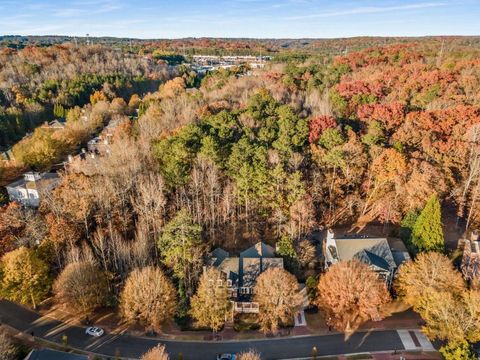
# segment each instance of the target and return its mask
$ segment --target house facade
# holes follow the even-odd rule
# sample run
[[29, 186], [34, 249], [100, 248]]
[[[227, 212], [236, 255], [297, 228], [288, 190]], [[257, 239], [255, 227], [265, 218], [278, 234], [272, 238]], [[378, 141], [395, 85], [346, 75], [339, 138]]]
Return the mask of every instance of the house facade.
[[391, 247], [387, 238], [375, 237], [370, 237], [361, 235], [345, 236], [336, 236], [332, 230], [328, 230], [324, 248], [325, 256], [325, 269], [341, 261], [346, 261], [354, 259], [358, 260], [368, 265], [384, 279], [389, 287], [390, 287], [394, 278], [397, 268], [405, 261], [410, 259], [408, 252], [404, 249], [396, 249]]
[[471, 281], [480, 280], [480, 243], [478, 231], [473, 231], [468, 239], [462, 239], [461, 243], [463, 244], [463, 253], [461, 266], [462, 274], [466, 280]]
[[44, 192], [50, 191], [57, 186], [60, 180], [59, 176], [55, 173], [45, 173], [41, 174], [37, 172], [28, 172], [23, 175], [23, 177], [12, 183], [6, 186], [10, 201], [14, 201], [24, 206], [34, 207], [38, 207], [40, 202], [41, 197]]
[[225, 276], [233, 305], [233, 311], [237, 313], [258, 313], [258, 304], [252, 301], [256, 279], [262, 272], [272, 267], [284, 268], [283, 258], [276, 257], [274, 248], [262, 242], [260, 242], [240, 253], [239, 257], [231, 257], [228, 252], [220, 248], [215, 249], [210, 255], [207, 264], [215, 267], [221, 271]]

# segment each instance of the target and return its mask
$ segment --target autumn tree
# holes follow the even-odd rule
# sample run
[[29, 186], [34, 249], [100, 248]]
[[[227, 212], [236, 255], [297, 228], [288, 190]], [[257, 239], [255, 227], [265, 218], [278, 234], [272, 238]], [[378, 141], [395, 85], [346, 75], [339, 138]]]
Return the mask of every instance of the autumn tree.
[[63, 270], [54, 282], [53, 288], [57, 301], [71, 308], [79, 308], [86, 313], [90, 312], [96, 308], [105, 305], [107, 299], [109, 286], [105, 274], [96, 266], [89, 262], [70, 263]]
[[254, 291], [254, 301], [258, 303], [259, 307], [259, 320], [262, 331], [266, 333], [271, 332], [275, 333], [282, 324], [287, 324], [292, 321], [295, 314], [301, 307], [304, 299], [299, 290], [299, 286], [295, 277], [288, 272], [280, 268], [269, 268], [260, 275], [257, 279]]
[[298, 243], [296, 247], [297, 258], [300, 265], [304, 268], [308, 267], [310, 264], [314, 263], [317, 257], [316, 249], [314, 245], [308, 240], [304, 239], [299, 242]]
[[18, 350], [17, 348], [12, 341], [11, 337], [7, 334], [6, 330], [2, 329], [0, 331], [0, 359], [3, 360], [14, 360], [18, 358]]
[[261, 360], [261, 356], [260, 355], [257, 351], [253, 350], [249, 350], [243, 352], [238, 355], [238, 360]]
[[176, 291], [170, 281], [160, 269], [155, 267], [150, 266], [142, 269], [136, 269], [131, 272], [126, 282], [120, 297], [120, 311], [124, 320], [130, 323], [135, 322], [139, 322], [158, 331], [163, 323], [174, 316], [176, 308]]
[[434, 252], [428, 253], [421, 253], [416, 257], [415, 261], [409, 261], [400, 266], [395, 283], [395, 288], [397, 292], [404, 300], [408, 304], [416, 309], [422, 297], [427, 291], [440, 292], [449, 292], [457, 294], [461, 292], [465, 287], [463, 278], [459, 272], [455, 270], [450, 259], [444, 255]]
[[325, 130], [335, 128], [337, 125], [336, 119], [331, 116], [326, 115], [322, 115], [317, 117], [310, 119], [309, 126], [309, 142], [314, 143], [318, 141], [318, 140]]
[[292, 239], [287, 235], [282, 235], [276, 244], [276, 253], [284, 259], [285, 267], [291, 271], [295, 270], [297, 263], [297, 255]]
[[50, 290], [51, 282], [49, 275], [49, 268], [47, 264], [37, 256], [34, 250], [25, 247], [21, 247], [2, 256], [1, 264], [2, 270], [0, 286], [0, 293], [3, 298], [25, 304], [31, 305], [35, 308], [40, 301], [44, 300]]
[[170, 222], [166, 224], [158, 242], [158, 246], [163, 263], [173, 271], [174, 276], [185, 284], [185, 288], [190, 292], [202, 266], [202, 257], [204, 252], [204, 248], [201, 239], [201, 233], [202, 229], [200, 225], [194, 223], [188, 211], [184, 210], [180, 210]]
[[142, 356], [139, 360], [169, 360], [170, 358], [166, 350], [164, 345], [163, 345], [158, 344], [160, 345], [158, 345], [154, 347], [144, 354]]
[[200, 326], [205, 326], [212, 329], [215, 333], [223, 326], [230, 307], [229, 294], [226, 280], [220, 271], [215, 268], [211, 267], [206, 269], [201, 276], [196, 294], [191, 299], [191, 309], [190, 313]]
[[447, 291], [426, 290], [424, 295], [420, 299], [417, 305], [417, 310], [427, 324], [421, 330], [431, 339], [447, 340], [451, 344], [459, 343], [466, 341], [473, 343], [480, 341], [480, 291], [470, 290], [464, 290], [461, 294], [457, 294]]
[[23, 232], [25, 227], [25, 223], [21, 221], [22, 215], [21, 216], [22, 208], [18, 203], [12, 202], [7, 205], [0, 208], [0, 256], [14, 249], [16, 244], [16, 240], [21, 236]]
[[354, 330], [363, 322], [372, 319], [382, 319], [382, 307], [391, 300], [386, 284], [382, 278], [367, 265], [357, 260], [351, 260], [337, 263], [331, 266], [325, 274], [321, 276], [318, 285], [318, 297], [316, 301], [317, 305], [326, 313], [328, 324], [343, 332]]
[[465, 340], [460, 342], [456, 342], [448, 343], [440, 348], [440, 352], [445, 360], [456, 360], [460, 359], [465, 360], [477, 360], [478, 358], [472, 349], [472, 346]]
[[421, 251], [443, 251], [445, 246], [441, 218], [441, 206], [436, 194], [433, 194], [416, 220], [412, 232], [412, 244], [416, 246]]

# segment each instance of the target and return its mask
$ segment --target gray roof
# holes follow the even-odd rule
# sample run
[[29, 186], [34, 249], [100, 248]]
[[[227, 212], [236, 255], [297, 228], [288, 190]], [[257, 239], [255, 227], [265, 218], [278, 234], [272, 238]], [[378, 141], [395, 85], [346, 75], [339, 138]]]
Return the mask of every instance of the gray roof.
[[275, 252], [274, 248], [262, 242], [258, 242], [258, 243], [244, 251], [240, 254], [240, 257], [249, 258], [271, 258], [275, 257]]
[[246, 287], [250, 287], [254, 286], [256, 279], [262, 271], [261, 262], [261, 258], [242, 258], [242, 265], [240, 268], [240, 274], [241, 282], [240, 286]]
[[63, 352], [47, 349], [33, 349], [30, 353], [24, 360], [86, 360], [89, 358], [85, 355], [80, 355], [69, 353]]
[[239, 271], [239, 260], [238, 256], [233, 258], [226, 258], [218, 265], [214, 265], [212, 266], [216, 266], [219, 270], [227, 275], [227, 279], [231, 280], [233, 286], [238, 286], [239, 276], [240, 276]]
[[392, 250], [392, 254], [395, 262], [397, 266], [398, 267], [405, 262], [409, 260], [411, 260], [409, 253], [406, 251], [402, 251]]
[[225, 259], [229, 257], [229, 253], [226, 251], [220, 248], [215, 248], [211, 253], [209, 259], [209, 264], [216, 267], [220, 265], [223, 261]]
[[18, 187], [25, 187], [25, 188], [41, 190], [48, 187], [60, 179], [59, 175], [56, 173], [42, 173], [40, 179], [35, 181], [27, 181], [24, 176], [25, 174], [17, 180], [7, 185], [7, 187], [13, 188]]
[[256, 279], [262, 272], [271, 267], [276, 267], [283, 268], [283, 258], [279, 258], [275, 257], [275, 252], [274, 248], [262, 242], [259, 242], [241, 253], [239, 257], [230, 257], [228, 252], [220, 248], [213, 250], [208, 260], [209, 265], [214, 266], [227, 275], [227, 279], [232, 280], [232, 285], [240, 287], [250, 287], [254, 286]]
[[379, 268], [387, 270], [396, 268], [397, 266], [392, 254], [390, 247], [386, 238], [349, 237], [344, 237], [342, 238], [335, 238], [338, 259], [342, 261], [347, 261], [352, 259], [356, 259], [370, 265], [373, 265]]

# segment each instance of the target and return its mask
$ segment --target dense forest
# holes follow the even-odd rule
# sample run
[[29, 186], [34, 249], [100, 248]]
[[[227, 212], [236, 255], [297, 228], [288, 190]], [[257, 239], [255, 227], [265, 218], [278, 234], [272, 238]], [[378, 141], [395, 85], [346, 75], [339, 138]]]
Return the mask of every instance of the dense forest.
[[48, 47], [27, 47], [21, 50], [4, 49], [0, 51], [0, 149], [12, 145], [43, 122], [64, 116], [67, 110], [76, 106], [82, 106], [90, 102], [90, 95], [97, 90], [101, 90], [110, 100], [117, 96], [127, 100], [133, 94], [143, 94], [156, 89], [162, 80], [168, 78], [169, 70], [165, 63], [158, 63], [138, 55], [128, 54], [105, 47], [100, 46], [78, 47], [70, 45], [56, 45]]
[[[2, 251], [32, 251], [44, 264], [50, 277], [76, 263], [92, 263], [108, 275], [109, 291], [107, 304], [119, 304], [126, 319], [134, 302], [127, 294], [136, 292], [134, 284], [160, 278], [166, 293], [178, 293], [178, 304], [165, 310], [166, 318], [176, 314], [179, 324], [188, 317], [190, 302], [202, 304], [194, 291], [204, 288], [202, 270], [204, 257], [216, 244], [235, 252], [260, 240], [277, 245], [277, 252], [286, 259], [287, 268], [304, 281], [305, 268], [316, 259], [311, 239], [312, 230], [347, 224], [358, 229], [373, 222], [411, 229], [416, 220], [428, 224], [428, 212], [435, 213], [439, 225], [441, 207], [452, 209], [460, 232], [480, 226], [480, 50], [467, 45], [469, 40], [455, 38], [377, 46], [339, 56], [308, 55], [280, 58], [261, 69], [223, 69], [209, 73], [200, 81], [187, 71], [142, 97], [132, 93], [141, 91], [131, 82], [134, 77], [158, 80], [167, 78], [166, 70], [133, 57], [95, 47], [68, 47], [27, 48], [18, 53], [4, 50], [0, 75], [5, 112], [32, 104], [61, 104], [72, 109], [66, 111], [67, 129], [51, 135], [36, 129], [33, 142], [16, 146], [25, 165], [46, 169], [69, 151], [53, 152], [52, 146], [85, 140], [112, 119], [119, 119], [108, 156], [77, 158], [61, 173], [61, 184], [43, 200], [38, 213], [11, 203], [0, 210], [0, 243]], [[428, 250], [444, 251], [443, 235], [439, 232], [440, 243], [430, 247], [415, 240], [415, 236], [401, 234], [412, 254]], [[66, 59], [56, 78], [45, 78], [32, 60], [38, 53], [45, 69]], [[98, 79], [98, 85], [83, 85], [88, 91], [77, 91], [78, 76]], [[51, 285], [45, 284], [37, 291], [37, 303], [47, 296]], [[377, 285], [379, 305], [389, 296], [382, 285]], [[326, 279], [319, 287], [328, 290], [337, 279]], [[294, 281], [285, 274], [264, 273], [273, 278], [285, 276], [285, 282]], [[459, 275], [454, 275], [460, 292], [466, 291]], [[112, 90], [103, 76], [116, 76]], [[438, 255], [448, 271], [453, 271], [448, 259]], [[69, 71], [69, 61], [79, 64]]]

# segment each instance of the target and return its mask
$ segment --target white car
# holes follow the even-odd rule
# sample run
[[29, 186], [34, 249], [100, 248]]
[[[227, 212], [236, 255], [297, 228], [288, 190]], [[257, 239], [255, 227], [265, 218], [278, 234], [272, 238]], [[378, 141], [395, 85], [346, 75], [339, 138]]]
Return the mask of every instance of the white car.
[[88, 327], [86, 330], [86, 334], [91, 336], [98, 337], [102, 336], [104, 334], [104, 330], [98, 327]]
[[236, 356], [235, 354], [223, 353], [225, 354], [220, 354], [217, 356], [217, 360], [236, 360]]

